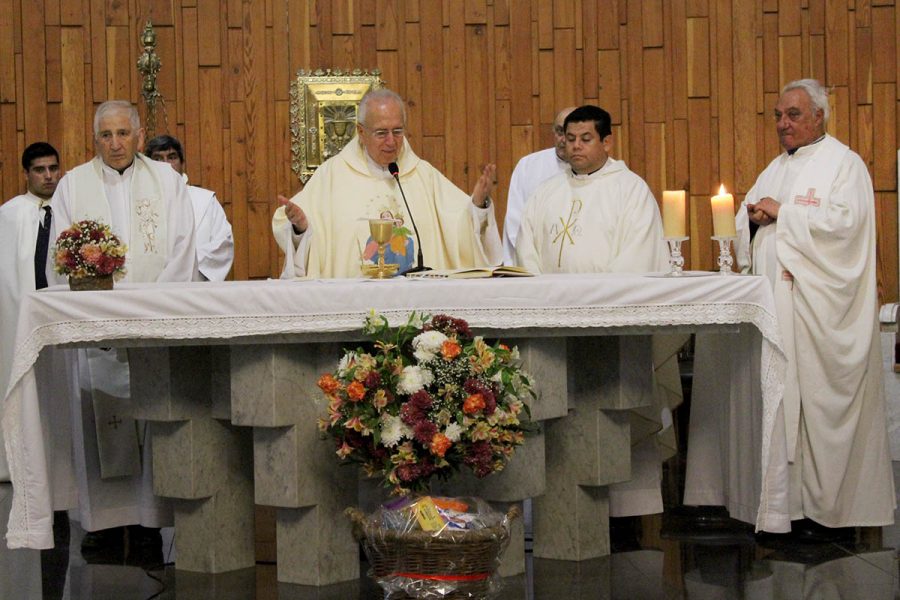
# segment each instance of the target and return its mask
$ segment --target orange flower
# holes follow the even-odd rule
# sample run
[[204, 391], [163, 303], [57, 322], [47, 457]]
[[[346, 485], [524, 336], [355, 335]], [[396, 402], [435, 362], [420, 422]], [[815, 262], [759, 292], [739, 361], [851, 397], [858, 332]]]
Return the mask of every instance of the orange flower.
[[448, 449], [452, 446], [452, 442], [444, 434], [436, 433], [433, 437], [430, 445], [430, 449], [433, 454], [440, 457], [443, 457]]
[[353, 381], [347, 388], [347, 393], [349, 397], [352, 401], [358, 401], [363, 399], [366, 393], [366, 390], [363, 384], [358, 381]]
[[448, 361], [452, 360], [458, 356], [461, 352], [461, 346], [455, 341], [451, 339], [443, 341], [441, 348], [441, 354], [444, 359]]
[[324, 393], [328, 395], [334, 394], [340, 387], [340, 383], [330, 374], [324, 374], [318, 379], [317, 384]]
[[499, 346], [499, 348], [505, 351], [509, 351], [510, 349], [506, 344], [500, 343]]
[[464, 413], [469, 414], [474, 414], [484, 409], [485, 407], [485, 403], [483, 395], [479, 393], [471, 395], [464, 401], [463, 408]]

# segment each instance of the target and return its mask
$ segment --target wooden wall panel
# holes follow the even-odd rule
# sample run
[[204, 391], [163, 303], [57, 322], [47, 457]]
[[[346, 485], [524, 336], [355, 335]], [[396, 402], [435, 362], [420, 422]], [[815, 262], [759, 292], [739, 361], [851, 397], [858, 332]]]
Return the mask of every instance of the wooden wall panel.
[[741, 198], [779, 149], [771, 114], [781, 86], [793, 77], [816, 77], [833, 88], [830, 132], [859, 152], [871, 170], [878, 197], [879, 278], [884, 300], [898, 300], [897, 221], [897, 163], [900, 51], [896, 39], [900, 10], [896, 2], [863, 0], [546, 0], [269, 0], [257, 3], [238, 0], [57, 0], [28, 4], [21, 0], [0, 0], [0, 200], [22, 191], [19, 157], [26, 144], [44, 138], [59, 146], [65, 168], [69, 169], [92, 155], [91, 121], [96, 104], [115, 96], [139, 102], [141, 80], [135, 69], [140, 31], [148, 18], [157, 28], [162, 69], [158, 82], [167, 102], [157, 127], [184, 138], [191, 180], [216, 190], [233, 222], [236, 241], [235, 279], [277, 275], [281, 261], [267, 228], [276, 192], [291, 194], [300, 187], [289, 166], [289, 83], [299, 68], [379, 68], [389, 85], [409, 100], [410, 129], [416, 149], [463, 189], [470, 190], [483, 163], [493, 160], [499, 165], [495, 207], [502, 222], [508, 178], [519, 157], [551, 143], [549, 124], [561, 105], [589, 100], [606, 108], [614, 118], [614, 153], [647, 180], [654, 192], [683, 188], [689, 191], [692, 236], [687, 264], [696, 269], [713, 268], [708, 197], [722, 181]]

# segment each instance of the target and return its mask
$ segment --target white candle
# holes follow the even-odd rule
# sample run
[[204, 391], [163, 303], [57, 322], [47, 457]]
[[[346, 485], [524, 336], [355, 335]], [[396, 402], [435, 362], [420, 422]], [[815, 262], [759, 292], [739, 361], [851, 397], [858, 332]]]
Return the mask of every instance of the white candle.
[[662, 213], [664, 234], [664, 238], [681, 238], [686, 237], [686, 209], [685, 202], [686, 194], [684, 190], [678, 190], [676, 191], [663, 191]]
[[724, 185], [721, 185], [718, 194], [712, 197], [711, 201], [713, 224], [713, 234], [717, 237], [736, 237], [734, 205], [733, 195], [725, 192]]

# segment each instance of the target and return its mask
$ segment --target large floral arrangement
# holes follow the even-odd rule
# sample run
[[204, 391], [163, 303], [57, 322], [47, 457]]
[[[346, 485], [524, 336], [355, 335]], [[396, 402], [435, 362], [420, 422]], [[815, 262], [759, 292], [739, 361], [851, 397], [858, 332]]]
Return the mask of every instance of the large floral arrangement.
[[125, 274], [125, 257], [127, 248], [111, 230], [108, 225], [92, 220], [83, 220], [73, 224], [59, 235], [56, 243], [55, 260], [55, 272], [74, 278], [80, 278], [112, 275], [117, 279]]
[[530, 413], [525, 401], [534, 395], [531, 378], [520, 366], [518, 351], [499, 343], [491, 344], [472, 334], [466, 321], [439, 314], [431, 319], [413, 312], [406, 324], [392, 329], [385, 318], [372, 312], [366, 319], [363, 332], [373, 340], [368, 346], [346, 351], [333, 374], [322, 375], [317, 383], [328, 399], [328, 417], [319, 421], [320, 430], [333, 436], [340, 459], [361, 463], [370, 476], [380, 476], [396, 494], [426, 491], [431, 477], [446, 478], [466, 465], [479, 478], [501, 470], [524, 439]]

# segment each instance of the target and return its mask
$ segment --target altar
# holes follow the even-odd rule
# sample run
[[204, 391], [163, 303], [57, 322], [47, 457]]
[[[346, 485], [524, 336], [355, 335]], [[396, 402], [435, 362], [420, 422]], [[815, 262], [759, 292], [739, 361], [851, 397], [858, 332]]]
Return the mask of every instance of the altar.
[[[784, 361], [770, 286], [761, 277], [690, 274], [676, 278], [650, 275], [594, 274], [475, 280], [336, 280], [121, 284], [113, 292], [71, 292], [60, 286], [28, 294], [22, 306], [10, 385], [3, 406], [3, 425], [14, 490], [7, 541], [10, 548], [51, 548], [51, 474], [44, 450], [52, 434], [42, 422], [36, 377], [42, 350], [49, 347], [94, 346], [129, 348], [136, 417], [149, 422], [153, 439], [154, 493], [177, 499], [175, 509], [178, 568], [215, 573], [253, 565], [253, 503], [277, 507], [278, 576], [281, 581], [320, 585], [358, 577], [357, 549], [341, 511], [358, 503], [356, 471], [339, 467], [331, 444], [321, 439], [314, 424], [326, 406], [314, 383], [319, 375], [333, 369], [342, 343], [359, 340], [364, 316], [374, 309], [395, 324], [405, 320], [411, 310], [465, 318], [476, 333], [517, 344], [539, 387], [531, 418], [544, 424], [503, 473], [480, 482], [463, 481], [460, 486], [500, 505], [535, 497], [535, 556], [579, 560], [608, 553], [605, 486], [629, 478], [629, 429], [623, 411], [642, 405], [651, 379], [635, 358], [648, 353], [650, 333], [699, 332], [715, 365], [693, 395], [709, 421], [726, 423], [709, 445], [723, 444], [733, 450], [714, 478], [703, 478], [700, 499], [719, 498], [735, 515], [762, 530], [779, 531], [788, 523], [784, 495], [787, 483], [783, 433], [777, 426]], [[736, 484], [734, 471], [751, 468], [753, 485]], [[521, 543], [513, 542], [510, 553], [521, 552]], [[613, 367], [598, 370], [592, 360]]]

